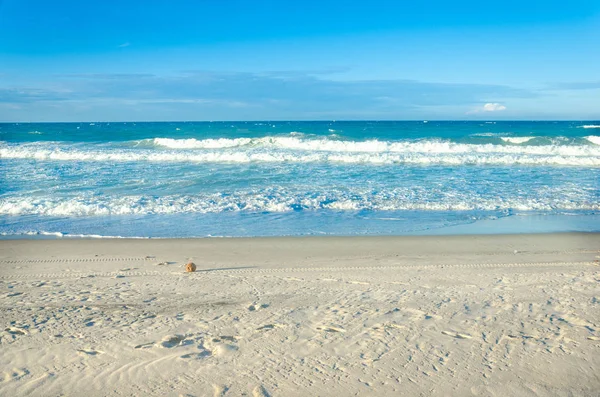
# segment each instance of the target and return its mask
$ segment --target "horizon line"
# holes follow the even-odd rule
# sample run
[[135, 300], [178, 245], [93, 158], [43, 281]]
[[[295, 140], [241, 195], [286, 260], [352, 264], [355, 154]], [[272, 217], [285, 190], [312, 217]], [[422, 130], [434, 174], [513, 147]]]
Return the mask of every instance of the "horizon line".
[[0, 121], [0, 124], [68, 124], [95, 123], [238, 123], [261, 122], [424, 122], [422, 123], [431, 122], [600, 122], [600, 119], [504, 119], [483, 119], [479, 120], [465, 119], [314, 119], [310, 120], [296, 119], [255, 119], [251, 120], [132, 120], [128, 121], [120, 120], [104, 120], [60, 121]]

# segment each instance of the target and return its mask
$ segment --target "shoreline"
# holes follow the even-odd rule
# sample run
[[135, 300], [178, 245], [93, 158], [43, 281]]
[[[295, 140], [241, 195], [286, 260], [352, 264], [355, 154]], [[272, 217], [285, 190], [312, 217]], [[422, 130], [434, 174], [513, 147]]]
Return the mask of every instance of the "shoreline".
[[[346, 237], [427, 236], [532, 234], [579, 233], [600, 233], [600, 213], [596, 214], [547, 215], [513, 215], [492, 219], [480, 219], [475, 221], [420, 229], [418, 223], [411, 228], [411, 222], [406, 220], [391, 220], [363, 219], [359, 217], [353, 220], [330, 218], [320, 220], [323, 224], [322, 230], [312, 228], [311, 221], [305, 224], [306, 219], [302, 220], [293, 217], [283, 222], [255, 217], [230, 219], [220, 227], [215, 227], [205, 219], [197, 224], [198, 219], [185, 217], [178, 215], [174, 217], [160, 217], [155, 220], [162, 222], [160, 228], [154, 227], [155, 223], [145, 224], [151, 220], [133, 220], [119, 217], [109, 218], [107, 223], [103, 225], [96, 224], [102, 219], [87, 218], [76, 220], [83, 223], [72, 229], [68, 226], [39, 226], [32, 230], [26, 230], [16, 234], [10, 234], [5, 230], [0, 235], [0, 240], [18, 240], [83, 239], [87, 238], [102, 239], [173, 239], [236, 238], [301, 237]], [[181, 229], [182, 224], [189, 224], [188, 228]], [[6, 226], [10, 225], [9, 219], [5, 219]], [[218, 217], [213, 220], [218, 223], [220, 218]], [[120, 221], [127, 222], [124, 227]], [[354, 232], [347, 233], [348, 229]]]
[[[53, 238], [26, 238], [0, 239], [0, 246], [14, 244], [70, 244], [87, 243], [111, 245], [129, 244], [140, 245], [157, 243], [162, 244], [176, 243], [181, 244], [195, 244], [204, 245], [238, 243], [246, 245], [251, 244], [257, 244], [271, 245], [277, 242], [311, 242], [318, 245], [320, 241], [352, 242], [352, 247], [356, 248], [355, 242], [363, 247], [370, 242], [399, 243], [447, 243], [451, 241], [462, 242], [475, 240], [500, 247], [504, 244], [526, 244], [533, 240], [537, 243], [543, 243], [543, 240], [565, 238], [564, 244], [574, 244], [580, 239], [587, 245], [589, 239], [600, 238], [600, 232], [592, 231], [574, 231], [572, 232], [520, 233], [502, 233], [490, 234], [484, 233], [462, 234], [397, 235], [317, 235], [265, 236], [239, 237], [235, 236], [183, 237], [124, 237], [118, 236], [100, 237], [70, 237], [66, 236]], [[415, 244], [404, 248], [417, 249]]]
[[[466, 233], [437, 233], [389, 234], [316, 234], [280, 235], [276, 236], [268, 235], [246, 236], [235, 236], [225, 235], [221, 236], [213, 235], [204, 236], [172, 237], [132, 236], [123, 236], [88, 234], [84, 235], [82, 234], [72, 235], [68, 233], [52, 232], [35, 232], [24, 234], [10, 234], [0, 235], [0, 241], [8, 240], [13, 241], [24, 240], [31, 241], [44, 240], [48, 241], [59, 240], [68, 240], [72, 241], [83, 240], [91, 240], [96, 241], [101, 239], [112, 240], [174, 240], [178, 241], [185, 240], [237, 239], [241, 240], [260, 239], [310, 239], [331, 238], [350, 239], [355, 238], [359, 239], [363, 238], [367, 239], [388, 238], [434, 238], [470, 236], [508, 236], [537, 235], [541, 236], [562, 234], [566, 235], [571, 234], [579, 234], [583, 235], [600, 234], [600, 231], [595, 230], [585, 231], [578, 230], [574, 231], [522, 232], [512, 232], [482, 233], [478, 232]], [[456, 228], [464, 225], [453, 226], [447, 228]]]

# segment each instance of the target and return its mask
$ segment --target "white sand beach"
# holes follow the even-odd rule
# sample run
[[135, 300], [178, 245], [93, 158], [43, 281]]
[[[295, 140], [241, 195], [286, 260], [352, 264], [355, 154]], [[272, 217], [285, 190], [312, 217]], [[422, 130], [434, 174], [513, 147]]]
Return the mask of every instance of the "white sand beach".
[[[88, 240], [0, 240], [0, 395], [5, 396], [386, 396], [600, 396], [600, 234], [570, 234], [409, 237], [354, 237], [147, 240], [108, 239]], [[198, 265], [195, 273], [183, 272], [188, 260]]]

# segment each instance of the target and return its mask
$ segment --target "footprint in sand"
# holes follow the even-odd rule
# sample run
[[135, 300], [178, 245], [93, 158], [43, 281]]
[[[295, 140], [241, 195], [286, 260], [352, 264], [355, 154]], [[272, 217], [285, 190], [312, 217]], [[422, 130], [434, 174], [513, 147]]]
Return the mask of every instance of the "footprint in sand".
[[95, 356], [101, 354], [103, 354], [103, 352], [94, 350], [92, 349], [80, 349], [76, 352], [86, 355], [91, 356]]
[[407, 328], [405, 325], [398, 324], [394, 323], [383, 323], [381, 324], [377, 324], [372, 327], [373, 330], [378, 331], [386, 331], [392, 329], [398, 329], [403, 330]]
[[150, 343], [141, 344], [134, 347], [135, 349], [146, 348], [150, 348], [154, 346], [155, 344], [155, 342], [148, 342]]
[[229, 344], [219, 344], [213, 347], [213, 354], [216, 356], [221, 356], [233, 353], [239, 350], [239, 348], [237, 345]]
[[163, 339], [158, 345], [164, 348], [172, 348], [178, 346], [183, 346], [188, 345], [193, 343], [193, 341], [189, 339], [188, 338], [187, 340], [185, 335], [175, 334], [177, 335], [168, 336]]
[[216, 337], [207, 342], [207, 346], [202, 345], [198, 347], [200, 348], [211, 351], [213, 356], [221, 356], [233, 353], [239, 350], [239, 348], [237, 345], [238, 337], [232, 336], [219, 336], [221, 337]]
[[571, 326], [579, 326], [583, 327], [587, 329], [591, 332], [595, 332], [595, 329], [590, 326], [591, 323], [585, 320], [583, 320], [573, 316], [568, 316], [564, 315], [564, 316], [558, 318], [558, 321], [563, 322], [570, 325]]
[[205, 350], [199, 353], [193, 353], [187, 354], [180, 356], [180, 358], [185, 359], [204, 359], [204, 358], [212, 356], [212, 351], [208, 350]]
[[270, 397], [271, 395], [262, 384], [259, 386], [255, 387], [252, 392], [253, 397]]
[[284, 327], [284, 325], [276, 324], [266, 324], [255, 329], [258, 331], [267, 331], [272, 330], [276, 328], [280, 328]]
[[[204, 339], [201, 336], [195, 337], [189, 334], [188, 335], [176, 334], [164, 337], [160, 342], [149, 342], [141, 344], [134, 346], [135, 349], [143, 349], [155, 347], [166, 348], [170, 349], [175, 347], [188, 346]], [[197, 347], [200, 349], [204, 349], [201, 343], [201, 345]], [[233, 336], [228, 338], [234, 338]]]
[[25, 368], [13, 368], [13, 369], [9, 371], [4, 373], [3, 383], [4, 382], [6, 382], [18, 380], [30, 374], [29, 370]]
[[213, 392], [214, 397], [220, 397], [225, 395], [225, 394], [229, 389], [229, 387], [228, 386], [224, 386], [218, 385], [213, 384], [213, 386], [214, 394]]
[[12, 335], [26, 335], [28, 332], [24, 329], [22, 329], [14, 327], [9, 327], [5, 329], [5, 331]]
[[255, 304], [253, 304], [248, 307], [249, 312], [250, 311], [256, 311], [262, 309], [268, 308], [269, 306], [269, 304], [259, 304], [261, 305]]
[[214, 342], [218, 342], [222, 340], [232, 342], [237, 342], [237, 338], [233, 336], [219, 336], [218, 340], [217, 338], [213, 339]]
[[442, 331], [441, 333], [445, 335], [450, 336], [454, 338], [461, 339], [470, 339], [473, 337], [467, 334], [458, 333], [450, 331]]
[[322, 327], [320, 326], [316, 328], [318, 330], [331, 333], [344, 333], [347, 331], [342, 328], [329, 326], [324, 326]]

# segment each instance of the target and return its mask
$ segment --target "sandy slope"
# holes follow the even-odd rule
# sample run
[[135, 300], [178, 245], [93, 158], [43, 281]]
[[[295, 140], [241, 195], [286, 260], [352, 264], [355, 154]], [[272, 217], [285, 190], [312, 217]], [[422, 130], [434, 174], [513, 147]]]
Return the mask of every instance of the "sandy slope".
[[[553, 235], [354, 238], [284, 238], [271, 239], [0, 241], [0, 396], [108, 395], [279, 396], [419, 395], [450, 396], [596, 396], [600, 394], [600, 266], [600, 234], [561, 234]], [[189, 275], [181, 271], [189, 258], [198, 265], [198, 272]]]

